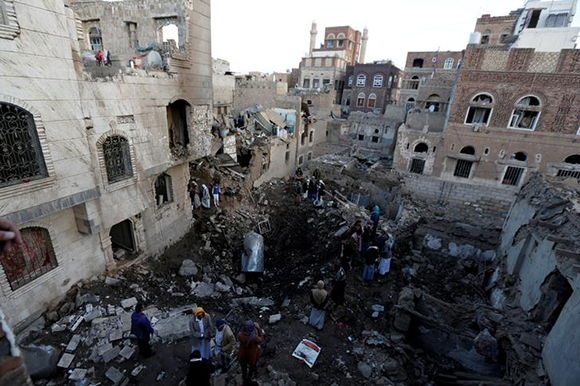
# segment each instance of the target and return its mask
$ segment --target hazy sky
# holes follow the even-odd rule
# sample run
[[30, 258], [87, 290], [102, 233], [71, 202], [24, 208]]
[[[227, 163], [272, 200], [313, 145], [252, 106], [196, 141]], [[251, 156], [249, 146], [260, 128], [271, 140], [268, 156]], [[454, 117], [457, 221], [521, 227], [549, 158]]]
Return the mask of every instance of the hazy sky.
[[230, 61], [232, 71], [242, 73], [255, 70], [264, 72], [285, 71], [297, 66], [309, 47], [311, 22], [316, 19], [318, 26], [317, 48], [322, 43], [325, 27], [349, 25], [361, 31], [366, 25], [370, 31], [366, 62], [385, 59], [392, 59], [398, 67], [403, 68], [407, 51], [464, 50], [478, 17], [484, 14], [500, 16], [523, 6], [525, 0], [438, 0], [286, 0], [212, 0], [212, 56]]

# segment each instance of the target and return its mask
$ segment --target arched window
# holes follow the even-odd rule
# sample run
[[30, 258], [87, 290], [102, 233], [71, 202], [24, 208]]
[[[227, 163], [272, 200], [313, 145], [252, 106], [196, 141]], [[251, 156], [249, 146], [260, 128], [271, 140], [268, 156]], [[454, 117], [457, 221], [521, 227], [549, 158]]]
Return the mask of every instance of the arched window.
[[48, 229], [37, 227], [29, 227], [20, 229], [23, 241], [23, 245], [15, 245], [12, 252], [0, 255], [1, 264], [10, 286], [13, 291], [21, 287], [57, 267], [58, 264]]
[[365, 87], [366, 83], [366, 76], [361, 74], [357, 76], [357, 87]]
[[376, 100], [377, 98], [376, 94], [373, 93], [369, 95], [368, 103], [368, 107], [371, 108], [375, 108], [376, 104]]
[[373, 81], [373, 87], [376, 88], [381, 88], [383, 85], [383, 76], [381, 75], [375, 75]]
[[415, 89], [415, 90], [419, 88], [420, 79], [419, 77], [415, 75], [416, 76], [412, 76], [411, 80], [409, 83], [409, 88], [411, 89]]
[[312, 144], [314, 140], [313, 135], [314, 135], [314, 131], [312, 131], [314, 130], [310, 131], [309, 136], [309, 143]]
[[308, 89], [310, 88], [310, 79], [308, 78], [304, 78], [303, 87], [303, 88]]
[[171, 47], [175, 49], [179, 48], [179, 28], [177, 24], [169, 24], [162, 27], [160, 31], [161, 38], [161, 42], [167, 44]]
[[132, 178], [133, 174], [132, 164], [129, 143], [127, 139], [119, 135], [113, 135], [106, 138], [102, 145], [108, 183], [110, 184], [127, 179]]
[[155, 182], [155, 197], [156, 205], [161, 206], [166, 203], [173, 202], [173, 198], [172, 181], [171, 176], [165, 173], [159, 175]]
[[413, 60], [413, 64], [412, 67], [417, 68], [422, 68], [424, 64], [424, 59], [420, 58], [417, 58]]
[[98, 27], [91, 27], [89, 31], [89, 40], [91, 48], [91, 50], [96, 51], [102, 50], [103, 48], [102, 36], [101, 31]]
[[527, 96], [520, 99], [515, 105], [515, 107], [512, 113], [508, 127], [514, 129], [529, 130], [533, 131], [535, 129], [541, 113], [541, 103], [538, 97], [532, 96]]
[[394, 80], [394, 77], [391, 75], [388, 80], [387, 88], [392, 88]]
[[406, 102], [406, 109], [409, 110], [415, 107], [415, 99], [411, 97], [412, 98], [408, 98]]
[[462, 149], [460, 152], [461, 154], [474, 155], [475, 155], [475, 148], [471, 146], [467, 146], [463, 148]]
[[489, 124], [493, 109], [494, 101], [491, 95], [482, 93], [475, 96], [470, 103], [465, 120], [465, 124], [474, 125], [482, 124], [483, 125], [488, 126]]
[[365, 103], [365, 101], [366, 97], [364, 93], [359, 93], [357, 97], [357, 107], [364, 107]]
[[572, 164], [576, 165], [580, 165], [580, 156], [579, 154], [575, 154], [568, 157], [564, 160], [564, 163]]
[[488, 29], [483, 32], [480, 43], [483, 45], [486, 45], [490, 43], [491, 30]]
[[441, 97], [437, 94], [432, 94], [427, 98], [426, 103], [426, 109], [427, 109], [432, 112], [436, 112], [440, 111], [440, 103]]
[[506, 43], [508, 38], [512, 33], [511, 29], [509, 28], [507, 28], [503, 30], [500, 36], [500, 43], [502, 43], [502, 44]]
[[0, 103], [0, 188], [37, 179], [48, 177], [48, 174], [33, 115], [26, 110], [15, 105], [7, 103]]
[[523, 162], [527, 161], [528, 157], [528, 155], [524, 152], [518, 152], [511, 155], [510, 160], [514, 160]]
[[419, 142], [414, 148], [414, 152], [417, 153], [427, 153], [429, 149], [428, 145], [426, 143], [422, 142]]
[[340, 33], [337, 35], [337, 39], [343, 39], [345, 38], [345, 34], [344, 33]]
[[345, 39], [345, 35], [343, 33], [339, 33], [337, 36], [338, 42], [337, 41], [337, 46], [340, 48], [344, 47]]
[[169, 145], [171, 150], [174, 150], [174, 154], [179, 154], [182, 150], [186, 148], [189, 142], [188, 118], [190, 114], [190, 104], [186, 101], [182, 100], [178, 100], [167, 105], [167, 117], [169, 133]]
[[332, 33], [331, 33], [327, 36], [327, 40], [332, 40], [336, 38], [334, 34]]
[[447, 58], [444, 63], [444, 69], [453, 69], [454, 59], [452, 58]]

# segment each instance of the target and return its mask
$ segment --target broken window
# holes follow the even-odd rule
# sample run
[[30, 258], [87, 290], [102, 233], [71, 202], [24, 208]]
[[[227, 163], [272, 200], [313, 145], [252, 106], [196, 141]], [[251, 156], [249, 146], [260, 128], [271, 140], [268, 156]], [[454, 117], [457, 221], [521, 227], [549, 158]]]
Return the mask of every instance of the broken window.
[[286, 151], [285, 156], [285, 162], [288, 163], [290, 159], [290, 151]]
[[377, 88], [381, 88], [383, 84], [383, 76], [381, 75], [376, 75], [373, 80], [373, 87]]
[[550, 14], [547, 18], [545, 26], [547, 28], [552, 28], [563, 27], [567, 26], [569, 17], [568, 13], [563, 13], [559, 14]]
[[358, 140], [360, 141], [364, 141], [365, 137], [363, 134], [359, 134], [358, 136]]
[[515, 153], [510, 156], [510, 160], [520, 161], [523, 162], [527, 161], [527, 159], [528, 157], [526, 153], [522, 152], [518, 152], [516, 153]]
[[488, 29], [483, 32], [481, 39], [480, 44], [485, 45], [489, 44], [490, 42], [490, 37], [492, 33], [491, 30]]
[[368, 107], [370, 108], [374, 108], [376, 105], [376, 101], [377, 97], [375, 93], [369, 95], [368, 103]]
[[364, 93], [360, 93], [357, 98], [357, 107], [364, 107], [365, 103], [365, 101], [366, 97]]
[[[580, 170], [560, 169], [559, 169], [557, 173], [557, 177], [573, 178], [577, 178], [580, 179]], [[580, 155], [576, 154], [568, 157], [564, 160], [564, 163], [567, 164], [573, 165], [576, 167], [580, 167]]]
[[155, 197], [156, 205], [161, 206], [166, 203], [173, 202], [172, 181], [170, 175], [164, 173], [159, 176], [155, 182]]
[[479, 94], [474, 97], [470, 103], [466, 117], [465, 124], [475, 125], [480, 124], [487, 126], [489, 125], [490, 119], [492, 113], [493, 107], [493, 99], [490, 95], [486, 94]]
[[303, 84], [303, 88], [308, 89], [310, 88], [310, 80], [309, 78], [305, 78]]
[[411, 163], [410, 170], [411, 173], [418, 174], [423, 174], [425, 165], [425, 160], [421, 159], [417, 159], [413, 158]]
[[0, 103], [0, 188], [6, 186], [12, 185], [37, 179], [48, 177], [48, 173], [46, 167], [33, 115], [29, 112], [17, 106], [7, 103]]
[[132, 253], [136, 251], [133, 230], [133, 223], [129, 220], [125, 220], [113, 226], [110, 231], [110, 235], [113, 251], [116, 259], [125, 254], [124, 250], [125, 251]]
[[89, 40], [91, 48], [91, 50], [96, 51], [102, 50], [103, 48], [102, 36], [101, 31], [98, 27], [91, 27], [89, 31]]
[[526, 28], [536, 28], [542, 11], [541, 9], [537, 9], [533, 10], [531, 8], [528, 12], [526, 20]]
[[131, 49], [137, 49], [138, 47], [137, 32], [137, 24], [133, 22], [127, 22], [129, 37], [129, 45]]
[[3, 269], [11, 288], [13, 291], [21, 287], [57, 267], [58, 265], [49, 232], [47, 229], [39, 227], [29, 227], [20, 229], [23, 241], [23, 245], [14, 245], [12, 252], [0, 255], [0, 259]]
[[179, 29], [177, 24], [170, 24], [162, 26], [159, 30], [159, 36], [162, 43], [170, 49], [178, 49], [180, 41], [179, 40]]
[[414, 59], [412, 67], [417, 68], [422, 68], [424, 64], [424, 59], [420, 58], [416, 58], [418, 59]]
[[340, 39], [339, 41], [338, 39], [338, 47], [340, 48], [344, 47], [344, 39]]
[[429, 149], [427, 144], [423, 142], [419, 142], [414, 148], [414, 152], [417, 153], [427, 153]]
[[502, 181], [502, 184], [506, 185], [517, 186], [519, 185], [521, 178], [524, 172], [524, 168], [511, 166], [508, 166], [504, 175], [504, 177]]
[[359, 75], [357, 78], [357, 87], [365, 87], [366, 83], [366, 76], [364, 75]]
[[444, 69], [453, 69], [454, 59], [452, 58], [447, 58], [444, 63]]
[[528, 130], [535, 130], [541, 111], [541, 104], [539, 99], [534, 96], [528, 96], [519, 100], [516, 104], [510, 119], [509, 128]]
[[298, 164], [301, 165], [304, 163], [304, 158], [302, 154], [301, 156], [299, 156], [298, 160]]
[[420, 80], [418, 76], [413, 76], [409, 82], [408, 83], [408, 88], [411, 89], [417, 90], [419, 87]]
[[330, 79], [324, 79], [323, 82], [323, 87], [325, 87], [330, 84]]
[[110, 184], [127, 179], [132, 178], [133, 174], [129, 143], [127, 139], [119, 135], [114, 135], [106, 138], [102, 146], [108, 183]]
[[312, 152], [308, 152], [307, 155], [307, 159], [309, 162], [312, 158]]
[[454, 176], [457, 177], [462, 178], [466, 178], [466, 179], [470, 177], [471, 170], [472, 168], [473, 162], [471, 161], [462, 160], [458, 159], [456, 165], [454, 172]]
[[169, 134], [169, 145], [171, 150], [181, 150], [186, 148], [189, 143], [188, 116], [190, 111], [190, 107], [189, 103], [183, 100], [177, 100], [176, 102], [172, 103], [167, 106], [167, 115]]
[[426, 109], [427, 109], [432, 112], [436, 112], [440, 111], [440, 96], [436, 94], [432, 94], [427, 98], [426, 105]]
[[316, 89], [320, 87], [320, 80], [321, 79], [315, 78], [313, 80], [313, 88]]

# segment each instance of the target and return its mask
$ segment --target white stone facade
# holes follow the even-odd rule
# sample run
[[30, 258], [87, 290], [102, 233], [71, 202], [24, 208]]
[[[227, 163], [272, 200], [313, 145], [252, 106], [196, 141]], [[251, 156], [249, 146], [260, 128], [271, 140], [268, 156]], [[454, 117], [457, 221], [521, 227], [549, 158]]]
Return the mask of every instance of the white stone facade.
[[[12, 184], [0, 184], [0, 216], [11, 219], [22, 228], [36, 227], [48, 230], [57, 265], [30, 282], [13, 289], [7, 271], [9, 262], [4, 259], [0, 268], [0, 300], [10, 322], [16, 329], [26, 321], [44, 312], [50, 303], [58, 300], [77, 282], [116, 267], [109, 230], [115, 225], [128, 219], [136, 254], [153, 255], [161, 252], [184, 235], [191, 225], [190, 201], [187, 189], [189, 174], [188, 161], [208, 155], [211, 143], [212, 71], [209, 0], [177, 0], [188, 13], [186, 27], [180, 34], [187, 37], [185, 49], [168, 60], [169, 70], [132, 70], [125, 66], [114, 76], [94, 78], [86, 71], [80, 58], [86, 35], [77, 15], [60, 0], [48, 2], [11, 2], [11, 26], [18, 25], [17, 34], [0, 33], [0, 102], [32, 113], [46, 169], [45, 177]], [[109, 184], [103, 144], [112, 135], [128, 143], [131, 177]], [[168, 104], [181, 100], [188, 103], [187, 129], [190, 142], [184, 153], [174, 155], [169, 146]], [[168, 176], [169, 201], [160, 205], [155, 200], [155, 182], [162, 173]], [[122, 2], [134, 9], [138, 0]]]

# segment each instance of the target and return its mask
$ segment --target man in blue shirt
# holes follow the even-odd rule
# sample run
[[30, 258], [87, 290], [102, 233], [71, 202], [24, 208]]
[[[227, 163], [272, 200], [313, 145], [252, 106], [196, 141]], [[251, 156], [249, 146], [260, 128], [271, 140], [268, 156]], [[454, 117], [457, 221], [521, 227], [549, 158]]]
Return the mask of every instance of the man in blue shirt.
[[149, 344], [150, 335], [154, 333], [154, 330], [151, 326], [150, 322], [147, 317], [143, 312], [145, 306], [141, 303], [138, 303], [135, 308], [135, 312], [131, 315], [131, 333], [136, 336], [140, 353], [143, 357], [147, 358], [153, 356], [155, 353], [151, 349], [150, 342]]

